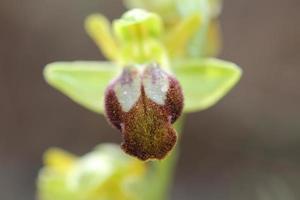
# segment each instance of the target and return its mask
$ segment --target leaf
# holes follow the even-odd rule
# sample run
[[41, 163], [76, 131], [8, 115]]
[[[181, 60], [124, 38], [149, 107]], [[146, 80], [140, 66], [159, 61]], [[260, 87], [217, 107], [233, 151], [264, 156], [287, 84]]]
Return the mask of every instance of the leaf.
[[185, 99], [185, 105], [184, 112], [191, 112], [200, 111], [208, 108], [213, 105], [223, 97], [238, 81], [240, 77], [242, 72], [240, 68], [233, 63], [211, 58], [206, 59], [197, 59], [179, 62], [175, 64], [174, 71], [178, 79], [182, 86]]
[[119, 71], [119, 68], [108, 62], [86, 61], [76, 61], [74, 62], [55, 62], [47, 65], [44, 71], [44, 76], [46, 80], [49, 84], [69, 97], [74, 101], [91, 110], [95, 112], [102, 113], [104, 112], [104, 93], [106, 88], [110, 81], [116, 76]]

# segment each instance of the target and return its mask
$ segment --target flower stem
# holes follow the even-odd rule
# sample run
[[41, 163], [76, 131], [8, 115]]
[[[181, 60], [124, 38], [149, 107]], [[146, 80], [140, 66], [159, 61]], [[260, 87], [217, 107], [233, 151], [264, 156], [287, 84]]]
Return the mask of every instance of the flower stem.
[[179, 151], [180, 138], [181, 132], [183, 128], [184, 119], [184, 115], [177, 120], [177, 121], [174, 126], [178, 134], [178, 138], [177, 145], [167, 158], [161, 161], [154, 161], [150, 163], [150, 171], [147, 178], [147, 182], [145, 190], [146, 191], [145, 195], [145, 199], [148, 200], [165, 200], [169, 199], [169, 193], [173, 181], [173, 177], [178, 157]]

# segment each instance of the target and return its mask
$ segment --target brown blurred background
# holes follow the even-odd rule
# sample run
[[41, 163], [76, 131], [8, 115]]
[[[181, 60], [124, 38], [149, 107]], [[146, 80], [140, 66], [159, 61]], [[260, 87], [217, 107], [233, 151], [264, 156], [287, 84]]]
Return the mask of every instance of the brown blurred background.
[[[222, 19], [224, 47], [221, 57], [238, 63], [244, 69], [244, 75], [238, 86], [216, 106], [204, 112], [189, 115], [187, 121], [181, 147], [181, 155], [175, 179], [175, 185], [172, 191], [172, 200], [221, 200], [300, 200], [300, 104], [300, 0], [294, 0], [227, 0], [225, 4]], [[120, 0], [0, 0], [0, 161], [0, 200], [34, 200], [35, 179], [41, 164], [42, 153], [50, 146], [58, 146], [79, 154], [86, 153], [100, 142], [121, 142], [121, 136], [107, 124], [104, 117], [96, 115], [73, 103], [69, 99], [48, 86], [43, 79], [42, 74], [43, 66], [51, 61], [80, 59], [97, 60], [102, 58], [94, 44], [86, 35], [82, 26], [85, 16], [93, 12], [102, 12], [111, 19], [119, 17], [124, 10]]]

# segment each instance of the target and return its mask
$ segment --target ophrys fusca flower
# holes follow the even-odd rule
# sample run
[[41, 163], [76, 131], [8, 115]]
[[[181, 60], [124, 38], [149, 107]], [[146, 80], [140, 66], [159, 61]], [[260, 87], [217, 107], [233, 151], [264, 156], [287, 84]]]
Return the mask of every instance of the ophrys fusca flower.
[[152, 64], [126, 67], [118, 78], [113, 81], [107, 88], [105, 98], [105, 104], [106, 114], [112, 125], [121, 131], [124, 141], [122, 145], [123, 150], [129, 154], [137, 157], [142, 160], [153, 159], [162, 159], [172, 149], [176, 142], [176, 132], [172, 125], [181, 114], [183, 107], [183, 96], [181, 88], [175, 77], [161, 69], [156, 63]]

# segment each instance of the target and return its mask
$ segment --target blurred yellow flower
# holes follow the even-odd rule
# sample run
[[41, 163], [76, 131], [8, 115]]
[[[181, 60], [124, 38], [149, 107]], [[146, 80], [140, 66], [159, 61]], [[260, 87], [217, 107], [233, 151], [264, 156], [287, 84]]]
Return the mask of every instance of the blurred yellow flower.
[[38, 188], [38, 196], [39, 200], [140, 200], [137, 187], [142, 187], [140, 183], [141, 183], [144, 177], [146, 169], [146, 164], [132, 157], [128, 156], [121, 151], [118, 145], [110, 144], [102, 144], [97, 147], [91, 152], [81, 157], [77, 157], [63, 150], [56, 148], [49, 149], [44, 155], [44, 161], [45, 165], [40, 172], [39, 175], [37, 184]]

